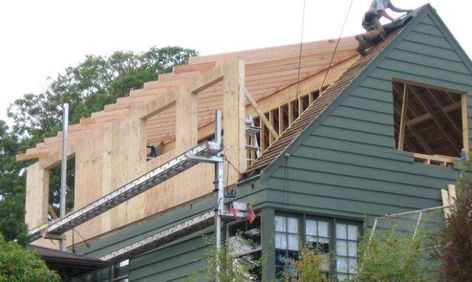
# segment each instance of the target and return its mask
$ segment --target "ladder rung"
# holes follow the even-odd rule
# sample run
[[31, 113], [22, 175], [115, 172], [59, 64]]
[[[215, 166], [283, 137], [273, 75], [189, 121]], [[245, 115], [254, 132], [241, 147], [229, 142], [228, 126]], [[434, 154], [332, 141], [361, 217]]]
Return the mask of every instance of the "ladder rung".
[[252, 126], [247, 126], [245, 132], [246, 130], [246, 135], [247, 137], [251, 137], [260, 132], [261, 130], [261, 128], [260, 127]]
[[261, 149], [257, 146], [253, 145], [246, 145], [246, 149], [252, 150], [255, 151], [257, 151]]

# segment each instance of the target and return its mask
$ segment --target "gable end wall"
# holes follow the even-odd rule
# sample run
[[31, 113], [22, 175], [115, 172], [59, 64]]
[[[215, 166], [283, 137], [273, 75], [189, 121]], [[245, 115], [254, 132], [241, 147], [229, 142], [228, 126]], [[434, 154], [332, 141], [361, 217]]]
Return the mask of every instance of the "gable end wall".
[[362, 221], [366, 218], [369, 225], [375, 216], [437, 206], [441, 205], [440, 189], [444, 188], [458, 177], [458, 170], [425, 165], [414, 162], [412, 154], [394, 149], [394, 129], [392, 83], [392, 78], [412, 81], [459, 90], [472, 94], [472, 73], [468, 59], [431, 7], [426, 7], [405, 29], [327, 111], [308, 127], [286, 152], [289, 156], [283, 155], [268, 169], [264, 178], [269, 188], [268, 199], [275, 208], [292, 211], [301, 211], [320, 215], [341, 217]]

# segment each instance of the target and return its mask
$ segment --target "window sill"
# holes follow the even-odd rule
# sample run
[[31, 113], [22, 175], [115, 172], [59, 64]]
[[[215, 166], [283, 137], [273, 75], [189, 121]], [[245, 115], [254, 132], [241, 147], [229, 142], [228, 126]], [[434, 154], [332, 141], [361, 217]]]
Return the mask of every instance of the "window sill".
[[415, 162], [436, 166], [453, 168], [456, 167], [455, 163], [460, 160], [460, 158], [447, 156], [437, 155], [430, 155], [415, 153], [413, 153], [413, 155]]

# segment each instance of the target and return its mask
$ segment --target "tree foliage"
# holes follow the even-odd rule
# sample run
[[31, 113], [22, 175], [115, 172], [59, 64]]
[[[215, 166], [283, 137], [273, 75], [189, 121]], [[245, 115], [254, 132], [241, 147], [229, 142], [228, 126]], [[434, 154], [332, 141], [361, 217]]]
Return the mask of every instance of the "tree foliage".
[[[47, 137], [55, 136], [61, 128], [62, 104], [66, 102], [70, 104], [70, 123], [78, 123], [82, 117], [90, 116], [92, 112], [102, 110], [106, 104], [113, 103], [117, 98], [129, 95], [129, 90], [141, 88], [146, 81], [156, 80], [159, 74], [171, 71], [174, 65], [185, 64], [189, 57], [196, 55], [196, 51], [177, 47], [158, 48], [154, 47], [143, 53], [123, 52], [116, 52], [109, 56], [98, 56], [94, 55], [86, 56], [85, 60], [78, 65], [68, 67], [49, 82], [47, 89], [43, 92], [34, 94], [29, 93], [16, 100], [10, 105], [7, 115], [13, 121], [10, 127], [0, 120], [0, 232], [8, 240], [18, 237], [26, 228], [23, 224], [25, 192], [25, 176], [21, 173], [30, 162], [19, 163], [15, 161], [15, 155], [33, 146]], [[60, 184], [59, 169], [54, 169], [50, 181], [50, 201], [57, 210], [59, 199], [58, 191]], [[73, 188], [73, 166], [69, 164], [68, 185], [70, 189], [67, 200], [69, 210], [72, 206]]]
[[10, 133], [6, 124], [0, 120], [0, 236], [2, 235], [8, 240], [18, 239], [21, 243], [25, 242], [26, 229], [23, 223], [24, 213], [25, 177], [21, 175], [22, 165], [15, 160], [15, 155], [19, 148], [19, 143], [16, 137]]
[[[237, 257], [235, 251], [227, 241], [222, 245], [219, 251], [217, 251], [215, 239], [207, 237], [202, 238], [207, 244], [208, 247], [204, 259], [206, 267], [204, 271], [193, 272], [185, 281], [189, 282], [200, 281], [240, 282], [255, 281], [252, 273], [260, 269], [263, 258], [253, 259], [250, 255], [239, 257]], [[218, 273], [217, 266], [221, 269]]]
[[417, 230], [415, 236], [410, 233], [402, 233], [395, 224], [381, 236], [371, 236], [368, 231], [362, 240], [360, 246], [358, 275], [351, 281], [356, 282], [368, 282], [373, 281], [396, 282], [408, 281], [415, 282], [423, 282], [436, 281], [436, 273], [433, 267], [428, 260], [429, 255], [425, 248], [428, 241], [426, 232], [421, 227]]
[[[300, 250], [300, 256], [298, 260], [293, 262], [297, 270], [297, 282], [328, 282], [327, 273], [323, 271], [322, 266], [326, 259], [330, 260], [328, 254], [322, 254], [319, 251], [308, 248], [305, 244], [301, 244], [302, 246]], [[287, 273], [287, 281], [290, 281], [289, 275]]]
[[59, 275], [53, 271], [49, 270], [45, 262], [36, 253], [28, 251], [18, 244], [14, 242], [7, 242], [0, 234], [0, 282], [14, 282], [27, 281], [50, 282], [60, 281]]
[[[440, 271], [441, 281], [459, 282], [472, 280], [472, 181], [463, 173], [456, 185], [456, 196], [455, 205], [450, 208], [450, 214], [445, 223], [442, 229], [440, 239], [440, 244], [441, 248], [435, 253], [441, 264]], [[470, 168], [470, 164], [465, 165]]]

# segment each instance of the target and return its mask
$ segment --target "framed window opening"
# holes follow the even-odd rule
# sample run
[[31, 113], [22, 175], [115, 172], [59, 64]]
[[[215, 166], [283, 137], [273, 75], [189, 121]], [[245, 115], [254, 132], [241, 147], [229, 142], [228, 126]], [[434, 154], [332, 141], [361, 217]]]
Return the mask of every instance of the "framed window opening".
[[413, 152], [415, 161], [427, 164], [448, 167], [452, 166], [454, 161], [460, 159], [469, 149], [469, 129], [468, 98], [467, 93], [455, 90], [412, 82], [399, 80], [394, 80], [392, 84], [393, 90], [394, 124], [395, 148], [402, 151]]

